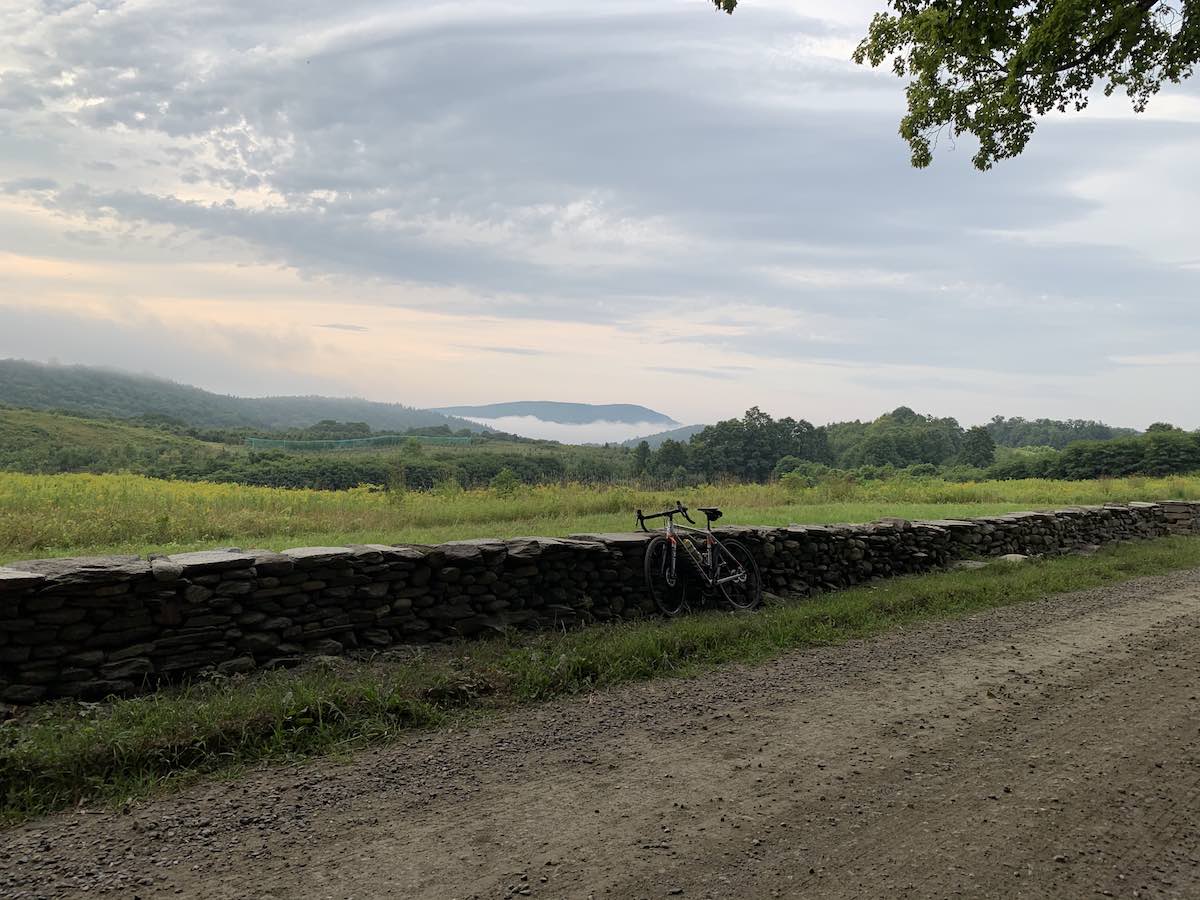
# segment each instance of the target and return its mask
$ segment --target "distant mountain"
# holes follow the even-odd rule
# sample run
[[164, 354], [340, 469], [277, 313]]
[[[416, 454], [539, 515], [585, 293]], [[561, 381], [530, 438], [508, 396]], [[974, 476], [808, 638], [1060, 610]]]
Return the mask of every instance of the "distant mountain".
[[600, 422], [612, 422], [632, 424], [645, 423], [649, 424], [674, 425], [679, 424], [666, 415], [642, 406], [627, 404], [595, 404], [546, 401], [519, 401], [471, 406], [456, 406], [436, 408], [435, 412], [478, 419], [499, 419], [517, 417], [531, 417], [546, 422], [570, 425], [579, 425]]
[[665, 441], [669, 439], [684, 443], [688, 442], [693, 435], [698, 433], [708, 426], [701, 424], [695, 424], [656, 433], [623, 441], [622, 446], [634, 448], [643, 440], [647, 442], [651, 449], [656, 449]]
[[62, 410], [84, 414], [128, 418], [146, 415], [166, 416], [194, 426], [245, 427], [264, 429], [300, 428], [327, 419], [366, 423], [376, 430], [403, 430], [409, 428], [446, 425], [454, 429], [482, 430], [478, 424], [460, 418], [392, 403], [382, 403], [353, 398], [298, 396], [247, 398], [218, 394], [160, 378], [97, 367], [49, 365], [21, 360], [0, 360], [0, 404], [21, 408]]

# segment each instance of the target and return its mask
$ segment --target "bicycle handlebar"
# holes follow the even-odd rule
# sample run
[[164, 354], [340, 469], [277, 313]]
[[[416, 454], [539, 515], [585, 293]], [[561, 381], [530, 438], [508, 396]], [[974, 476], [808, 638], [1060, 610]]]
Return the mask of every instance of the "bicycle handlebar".
[[677, 514], [681, 515], [690, 523], [694, 525], [696, 524], [688, 513], [688, 507], [683, 506], [681, 502], [677, 500], [675, 508], [648, 515], [643, 514], [641, 509], [636, 510], [636, 515], [637, 523], [642, 531], [650, 531], [645, 526], [645, 522], [651, 520], [664, 517], [670, 518]]

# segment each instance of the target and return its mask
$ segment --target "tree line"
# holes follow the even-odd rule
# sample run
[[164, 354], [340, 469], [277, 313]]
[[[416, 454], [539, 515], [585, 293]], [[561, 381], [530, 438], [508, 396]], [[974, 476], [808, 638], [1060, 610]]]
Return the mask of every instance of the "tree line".
[[728, 479], [763, 482], [798, 470], [813, 478], [829, 472], [849, 472], [873, 479], [900, 472], [922, 476], [940, 475], [958, 480], [1005, 479], [1036, 477], [1065, 479], [1174, 474], [1200, 471], [1200, 436], [1161, 422], [1150, 426], [1145, 435], [1088, 420], [1030, 420], [997, 416], [986, 425], [964, 428], [954, 419], [922, 415], [902, 406], [869, 422], [855, 421], [818, 426], [788, 417], [777, 420], [753, 406], [742, 418], [723, 421], [705, 428], [686, 443], [669, 440], [653, 451], [644, 442], [633, 449], [632, 473], [676, 482]]
[[[594, 484], [625, 482], [672, 486], [727, 480], [764, 483], [790, 474], [792, 483], [815, 483], [824, 478], [882, 479], [897, 474], [955, 480], [1011, 479], [1031, 477], [1079, 479], [1136, 474], [1160, 475], [1200, 471], [1200, 436], [1157, 422], [1142, 436], [1096, 422], [993, 418], [987, 425], [964, 428], [953, 418], [929, 416], [902, 406], [871, 421], [849, 421], [820, 426], [790, 417], [776, 419], [754, 406], [741, 417], [709, 425], [686, 441], [668, 439], [653, 451], [645, 441], [634, 447], [566, 445], [494, 434], [474, 435], [469, 446], [445, 448], [421, 444], [421, 436], [454, 433], [445, 425], [412, 429], [402, 445], [359, 452], [299, 452], [199, 443], [172, 422], [150, 427], [117, 426], [99, 420], [90, 432], [86, 421], [41, 413], [37, 424], [20, 426], [14, 417], [0, 432], [0, 469], [50, 474], [61, 472], [130, 472], [158, 478], [336, 490], [367, 484], [398, 490], [428, 490], [441, 486], [480, 488], [571, 482]], [[285, 433], [308, 439], [376, 434], [362, 423], [327, 420]]]

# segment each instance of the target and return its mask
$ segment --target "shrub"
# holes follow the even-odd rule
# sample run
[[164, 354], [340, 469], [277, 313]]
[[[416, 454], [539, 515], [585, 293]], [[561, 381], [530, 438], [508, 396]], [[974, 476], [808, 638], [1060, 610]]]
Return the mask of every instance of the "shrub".
[[505, 466], [490, 481], [490, 489], [499, 496], [506, 497], [511, 496], [516, 492], [519, 487], [521, 482], [511, 468]]

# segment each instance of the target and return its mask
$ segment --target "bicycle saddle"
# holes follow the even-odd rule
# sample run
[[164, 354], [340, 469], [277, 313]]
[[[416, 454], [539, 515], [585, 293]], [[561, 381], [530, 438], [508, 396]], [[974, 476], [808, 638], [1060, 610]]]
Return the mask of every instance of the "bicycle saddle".
[[719, 508], [713, 507], [698, 507], [698, 510], [704, 514], [709, 521], [715, 521], [721, 518], [722, 512]]

